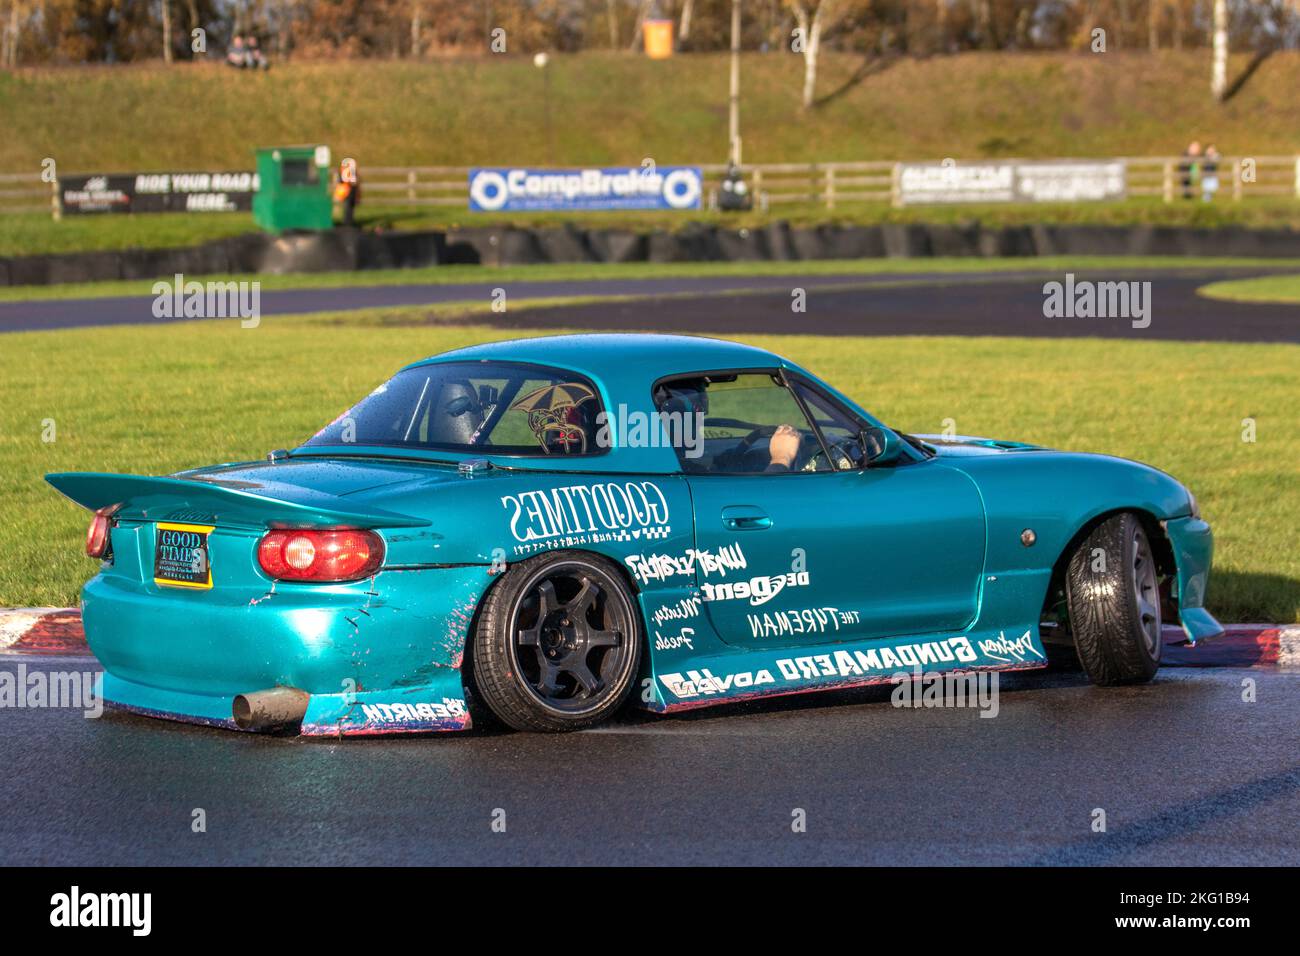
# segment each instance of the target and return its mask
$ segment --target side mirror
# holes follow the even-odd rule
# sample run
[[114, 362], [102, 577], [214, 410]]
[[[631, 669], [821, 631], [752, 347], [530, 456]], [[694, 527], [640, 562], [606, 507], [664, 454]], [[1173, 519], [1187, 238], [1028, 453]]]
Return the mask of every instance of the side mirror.
[[864, 465], [869, 466], [885, 465], [896, 461], [902, 453], [902, 440], [893, 432], [877, 426], [868, 426], [861, 432], [861, 439], [864, 455]]

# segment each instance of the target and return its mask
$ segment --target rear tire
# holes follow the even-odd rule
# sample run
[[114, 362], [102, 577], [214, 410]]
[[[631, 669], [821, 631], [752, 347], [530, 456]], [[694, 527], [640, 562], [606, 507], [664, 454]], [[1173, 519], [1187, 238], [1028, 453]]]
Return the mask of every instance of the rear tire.
[[521, 731], [562, 732], [587, 728], [604, 720], [624, 703], [633, 688], [640, 664], [642, 630], [634, 599], [617, 566], [602, 557], [582, 552], [560, 551], [511, 567], [487, 596], [473, 639], [473, 680], [484, 703], [504, 724]]
[[1159, 578], [1153, 550], [1141, 521], [1132, 513], [1120, 513], [1099, 524], [1075, 549], [1066, 572], [1066, 587], [1070, 624], [1078, 659], [1094, 685], [1116, 685], [1150, 681], [1159, 667], [1162, 646]]

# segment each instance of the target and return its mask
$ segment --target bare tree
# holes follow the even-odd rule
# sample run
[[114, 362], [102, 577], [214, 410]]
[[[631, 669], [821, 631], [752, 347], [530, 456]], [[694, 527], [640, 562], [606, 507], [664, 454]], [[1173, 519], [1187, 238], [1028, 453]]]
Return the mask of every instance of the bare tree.
[[630, 49], [635, 50], [641, 43], [642, 39], [644, 22], [648, 19], [650, 13], [653, 0], [640, 0]]
[[804, 74], [801, 98], [801, 110], [810, 110], [814, 104], [819, 55], [824, 34], [833, 29], [847, 14], [851, 6], [850, 0], [783, 0], [794, 15], [798, 29], [798, 52], [802, 53], [804, 60]]
[[0, 68], [15, 68], [18, 64], [18, 48], [21, 32], [20, 5], [17, 0], [10, 0], [8, 20], [0, 37]]
[[1222, 102], [1227, 91], [1228, 19], [1227, 0], [1214, 0], [1212, 37], [1213, 43], [1211, 89], [1216, 101]]
[[694, 0], [684, 0], [679, 19], [678, 36], [679, 44], [689, 39], [694, 5]]
[[169, 0], [161, 0], [162, 41], [163, 47], [163, 58], [165, 63], [169, 64], [173, 61], [170, 5]]

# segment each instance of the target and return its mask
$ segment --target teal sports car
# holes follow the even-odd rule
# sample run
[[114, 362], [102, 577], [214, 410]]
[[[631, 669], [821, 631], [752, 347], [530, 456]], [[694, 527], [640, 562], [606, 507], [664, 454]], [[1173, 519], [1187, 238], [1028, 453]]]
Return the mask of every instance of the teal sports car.
[[115, 706], [145, 714], [236, 728], [332, 736], [465, 729], [481, 714], [523, 731], [566, 731], [595, 725], [629, 702], [659, 713], [746, 699], [890, 682], [909, 674], [1044, 668], [1047, 643], [1073, 644], [1087, 676], [1100, 685], [1147, 681], [1160, 666], [1163, 624], [1177, 622], [1192, 644], [1223, 630], [1203, 606], [1212, 553], [1212, 535], [1188, 489], [1162, 471], [1130, 461], [991, 439], [908, 435], [889, 427], [811, 373], [770, 352], [731, 342], [684, 336], [618, 334], [545, 337], [468, 347], [409, 365], [299, 447], [257, 461], [200, 468], [164, 477], [86, 473], [48, 474], [52, 486], [93, 513], [86, 550], [102, 564], [82, 593], [88, 644], [105, 668], [104, 695]]

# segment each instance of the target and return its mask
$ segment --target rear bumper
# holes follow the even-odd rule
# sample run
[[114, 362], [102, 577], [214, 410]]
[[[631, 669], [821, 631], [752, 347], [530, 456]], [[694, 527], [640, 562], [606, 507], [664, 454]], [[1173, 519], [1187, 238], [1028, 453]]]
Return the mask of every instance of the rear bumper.
[[[299, 733], [305, 736], [361, 736], [399, 733], [465, 730], [471, 726], [458, 670], [438, 674], [433, 682], [424, 686], [356, 693], [312, 694]], [[126, 680], [105, 672], [102, 695], [111, 708], [156, 718], [240, 730], [232, 718], [233, 694], [201, 694], [161, 688]]]
[[490, 579], [484, 566], [379, 572], [374, 578], [352, 584], [322, 587], [280, 584], [256, 596], [161, 588], [105, 573], [93, 578], [83, 590], [83, 616], [88, 646], [105, 667], [105, 699], [121, 708], [152, 715], [232, 728], [233, 697], [279, 686], [301, 689], [311, 697], [302, 726], [303, 734], [343, 734], [462, 729], [469, 724], [460, 670], [470, 622]]
[[1209, 524], [1198, 518], [1184, 517], [1166, 521], [1164, 526], [1172, 547], [1177, 568], [1175, 585], [1181, 624], [1190, 644], [1223, 635], [1224, 627], [1203, 608], [1213, 556], [1213, 537]]

